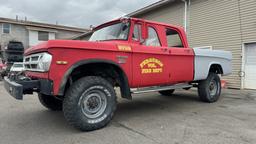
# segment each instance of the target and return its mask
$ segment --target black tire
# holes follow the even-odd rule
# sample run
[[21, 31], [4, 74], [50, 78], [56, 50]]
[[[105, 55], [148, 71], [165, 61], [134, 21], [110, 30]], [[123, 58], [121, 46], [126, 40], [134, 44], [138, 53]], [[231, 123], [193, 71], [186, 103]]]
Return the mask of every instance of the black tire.
[[185, 87], [187, 88], [182, 88], [185, 90], [189, 90], [193, 87]]
[[73, 83], [66, 93], [63, 103], [63, 110], [64, 116], [69, 123], [76, 128], [80, 129], [82, 131], [89, 131], [98, 129], [103, 127], [107, 125], [113, 117], [114, 113], [116, 109], [116, 94], [114, 89], [112, 85], [108, 81], [103, 78], [95, 76], [88, 76], [80, 79]]
[[174, 93], [175, 89], [170, 89], [172, 90], [167, 90], [159, 91], [160, 94], [164, 96], [170, 96]]
[[53, 111], [61, 111], [62, 109], [62, 100], [55, 98], [54, 96], [41, 94], [39, 92], [38, 96], [40, 103], [45, 107]]
[[199, 97], [201, 101], [206, 102], [212, 103], [217, 101], [219, 99], [221, 92], [221, 82], [219, 76], [215, 73], [209, 73], [209, 74], [206, 80], [200, 81], [198, 87], [198, 91]]

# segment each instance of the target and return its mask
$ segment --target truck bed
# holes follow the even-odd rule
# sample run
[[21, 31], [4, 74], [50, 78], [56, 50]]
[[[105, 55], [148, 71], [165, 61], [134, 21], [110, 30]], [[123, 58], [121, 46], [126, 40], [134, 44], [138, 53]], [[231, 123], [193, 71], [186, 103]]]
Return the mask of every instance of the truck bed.
[[219, 50], [212, 50], [204, 49], [194, 48], [195, 57], [194, 68], [195, 66], [194, 72], [194, 81], [201, 80], [203, 80], [207, 78], [210, 67], [210, 66], [214, 64], [219, 65], [221, 66], [223, 73], [224, 76], [232, 73], [232, 66], [231, 62], [232, 58], [232, 54], [230, 52]]

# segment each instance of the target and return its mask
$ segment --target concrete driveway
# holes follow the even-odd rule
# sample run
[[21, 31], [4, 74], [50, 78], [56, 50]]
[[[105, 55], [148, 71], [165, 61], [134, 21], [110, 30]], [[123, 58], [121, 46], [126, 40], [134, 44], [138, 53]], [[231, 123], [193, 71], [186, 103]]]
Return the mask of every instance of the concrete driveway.
[[87, 132], [81, 132], [68, 125], [63, 116], [62, 112], [53, 112], [46, 109], [40, 104], [36, 96], [26, 96], [23, 101], [17, 101], [6, 93], [0, 81], [0, 143], [5, 144], [95, 144], [172, 144], [245, 144], [249, 143], [256, 144], [256, 95], [254, 91], [224, 90], [220, 101], [216, 103], [203, 103], [199, 101], [195, 90], [185, 91], [176, 91], [172, 97], [161, 96], [157, 93], [151, 93], [133, 96], [135, 98], [131, 101], [119, 99], [118, 109], [112, 122], [106, 127], [97, 131]]

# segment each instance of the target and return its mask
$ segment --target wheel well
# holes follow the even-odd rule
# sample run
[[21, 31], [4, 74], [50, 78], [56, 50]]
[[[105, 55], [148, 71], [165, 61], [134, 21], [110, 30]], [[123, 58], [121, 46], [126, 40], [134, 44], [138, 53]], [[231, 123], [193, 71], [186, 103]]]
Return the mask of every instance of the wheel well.
[[209, 70], [209, 72], [212, 72], [218, 74], [223, 74], [223, 70], [220, 64], [212, 64]]
[[92, 64], [88, 64], [82, 65], [74, 69], [69, 77], [69, 82], [71, 77], [72, 82], [74, 82], [82, 77], [87, 76], [98, 76], [102, 77], [106, 79], [114, 86], [118, 86], [118, 73], [117, 73], [115, 68], [112, 65], [100, 63], [96, 63]]
[[126, 75], [121, 68], [117, 65], [108, 63], [101, 62], [97, 62], [95, 63], [89, 63], [81, 65], [73, 69], [69, 76], [68, 75], [67, 81], [64, 87], [64, 93], [66, 93], [66, 91], [70, 86], [73, 83], [79, 79], [86, 76], [99, 76], [105, 79], [110, 82], [113, 86], [117, 86], [120, 87], [121, 92], [121, 96], [124, 98], [131, 99], [131, 95], [127, 77], [126, 76]]

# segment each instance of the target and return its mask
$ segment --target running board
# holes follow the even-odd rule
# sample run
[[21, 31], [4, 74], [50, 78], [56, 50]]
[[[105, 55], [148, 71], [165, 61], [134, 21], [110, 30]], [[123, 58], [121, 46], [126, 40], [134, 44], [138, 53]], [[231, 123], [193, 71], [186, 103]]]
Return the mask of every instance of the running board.
[[139, 88], [131, 89], [131, 93], [133, 94], [137, 94], [151, 92], [166, 90], [174, 89], [183, 88], [189, 88], [194, 86], [186, 83], [181, 83], [179, 84], [172, 85], [168, 86], [157, 86], [151, 87]]

